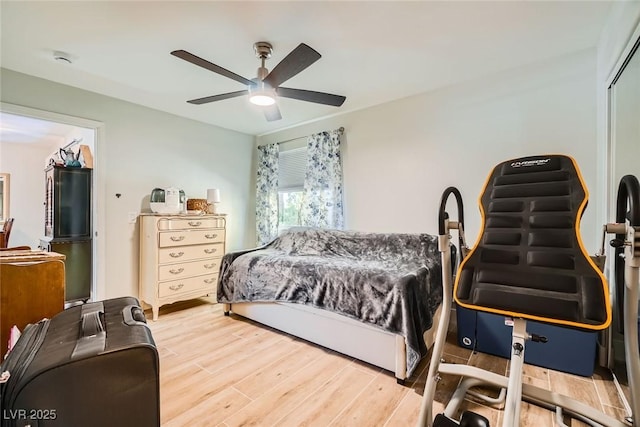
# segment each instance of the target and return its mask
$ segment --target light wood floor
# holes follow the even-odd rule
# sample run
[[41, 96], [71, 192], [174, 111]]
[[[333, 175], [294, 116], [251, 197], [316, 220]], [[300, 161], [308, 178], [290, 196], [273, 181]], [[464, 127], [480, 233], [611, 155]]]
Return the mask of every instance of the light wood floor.
[[[158, 321], [149, 323], [160, 354], [161, 416], [163, 426], [240, 426], [249, 425], [272, 426], [414, 426], [417, 419], [428, 366], [428, 357], [422, 362], [415, 375], [403, 386], [397, 384], [393, 373], [372, 366], [234, 315], [223, 317], [222, 306], [207, 298], [162, 307]], [[524, 381], [574, 397], [617, 417], [624, 417], [623, 407], [607, 370], [598, 370], [591, 379], [526, 365]], [[451, 336], [445, 348], [446, 361], [480, 366], [504, 375], [508, 367], [507, 360], [459, 348]], [[555, 426], [551, 412], [523, 403], [521, 426]], [[441, 412], [459, 381], [458, 377], [444, 376], [437, 389], [434, 413]], [[467, 399], [463, 407], [486, 416], [494, 427], [501, 421], [501, 412]], [[564, 420], [570, 426], [585, 425], [575, 420]]]

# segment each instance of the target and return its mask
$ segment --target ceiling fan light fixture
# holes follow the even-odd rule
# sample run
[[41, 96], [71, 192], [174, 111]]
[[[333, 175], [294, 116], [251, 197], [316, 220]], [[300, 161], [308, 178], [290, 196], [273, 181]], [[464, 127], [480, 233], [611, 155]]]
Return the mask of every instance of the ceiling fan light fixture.
[[249, 98], [251, 103], [252, 103], [259, 106], [267, 106], [275, 104], [275, 100], [272, 96], [266, 95], [254, 94]]
[[260, 88], [249, 88], [249, 100], [252, 104], [260, 106], [269, 106], [275, 104], [276, 100], [276, 96], [275, 91], [271, 88], [264, 87]]

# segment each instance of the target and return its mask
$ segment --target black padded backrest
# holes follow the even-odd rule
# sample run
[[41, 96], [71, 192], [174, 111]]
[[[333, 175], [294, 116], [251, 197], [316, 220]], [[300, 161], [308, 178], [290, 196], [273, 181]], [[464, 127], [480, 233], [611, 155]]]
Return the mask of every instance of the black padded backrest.
[[494, 168], [487, 181], [480, 199], [482, 222], [482, 232], [476, 245], [460, 265], [454, 288], [454, 298], [459, 305], [471, 309], [567, 326], [584, 330], [599, 330], [607, 328], [612, 318], [606, 279], [593, 262], [584, 248], [580, 235], [580, 219], [587, 203], [588, 193], [576, 163], [571, 157], [560, 155], [545, 155], [520, 158], [503, 162]]

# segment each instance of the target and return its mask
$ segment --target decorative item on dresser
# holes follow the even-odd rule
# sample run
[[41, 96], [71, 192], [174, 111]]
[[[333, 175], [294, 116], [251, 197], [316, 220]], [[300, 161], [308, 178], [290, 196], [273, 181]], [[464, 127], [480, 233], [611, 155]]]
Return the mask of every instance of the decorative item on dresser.
[[187, 210], [191, 212], [188, 213], [198, 213], [196, 214], [205, 213], [210, 213], [208, 212], [207, 211], [207, 200], [205, 199], [194, 199], [191, 198], [187, 199]]
[[152, 307], [154, 322], [158, 317], [159, 308], [163, 305], [183, 300], [191, 299], [215, 293], [221, 258], [225, 252], [226, 230], [226, 217], [222, 215], [163, 215], [142, 213], [140, 233], [140, 259], [139, 296], [142, 301]]
[[208, 213], [213, 214], [218, 214], [218, 205], [221, 201], [220, 194], [220, 189], [208, 189], [207, 191]]

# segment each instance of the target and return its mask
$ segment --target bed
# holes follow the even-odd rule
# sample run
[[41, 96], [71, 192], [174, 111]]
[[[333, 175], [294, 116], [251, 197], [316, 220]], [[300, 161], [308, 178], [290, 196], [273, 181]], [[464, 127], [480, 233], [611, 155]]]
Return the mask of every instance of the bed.
[[218, 302], [223, 303], [225, 314], [234, 313], [393, 372], [400, 383], [411, 376], [433, 341], [434, 322], [442, 299], [442, 276], [437, 237], [426, 234], [369, 233], [308, 228], [292, 228], [265, 246], [226, 254], [222, 260], [217, 293]]

